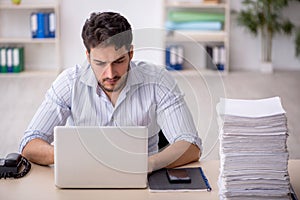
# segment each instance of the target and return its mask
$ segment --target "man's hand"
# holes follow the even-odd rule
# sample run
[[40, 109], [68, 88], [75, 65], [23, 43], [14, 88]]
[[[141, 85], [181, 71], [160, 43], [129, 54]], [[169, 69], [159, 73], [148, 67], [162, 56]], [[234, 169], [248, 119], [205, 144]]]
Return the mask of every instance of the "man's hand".
[[152, 173], [151, 172], [165, 167], [170, 168], [176, 167], [182, 165], [195, 161], [198, 161], [200, 157], [201, 153], [199, 148], [195, 145], [185, 141], [178, 141], [166, 148], [162, 151], [149, 157], [148, 160], [148, 173]]
[[34, 139], [27, 143], [22, 152], [22, 155], [28, 159], [28, 160], [37, 164], [43, 165], [47, 165], [54, 164], [54, 147], [48, 143], [41, 139]]

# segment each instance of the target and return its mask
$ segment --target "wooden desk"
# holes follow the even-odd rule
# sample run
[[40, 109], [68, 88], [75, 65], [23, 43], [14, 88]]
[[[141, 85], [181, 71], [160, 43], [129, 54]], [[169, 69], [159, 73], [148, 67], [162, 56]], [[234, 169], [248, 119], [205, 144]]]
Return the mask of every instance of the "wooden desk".
[[[33, 164], [30, 172], [24, 177], [20, 179], [0, 179], [0, 200], [11, 200], [26, 199], [30, 200], [35, 199], [51, 200], [60, 199], [60, 200], [69, 199], [75, 200], [80, 199], [100, 199], [111, 200], [109, 199], [140, 200], [146, 199], [153, 200], [171, 200], [180, 199], [191, 200], [208, 199], [210, 200], [215, 199], [219, 199], [217, 183], [219, 171], [219, 160], [213, 161], [203, 161], [190, 164], [186, 167], [198, 166], [201, 165], [212, 187], [212, 192], [201, 191], [195, 192], [182, 192], [160, 193], [152, 193], [147, 190], [149, 189], [58, 189], [54, 184], [54, 171], [53, 167], [46, 167], [35, 165]], [[291, 182], [299, 198], [300, 196], [300, 160], [289, 160], [289, 171]]]

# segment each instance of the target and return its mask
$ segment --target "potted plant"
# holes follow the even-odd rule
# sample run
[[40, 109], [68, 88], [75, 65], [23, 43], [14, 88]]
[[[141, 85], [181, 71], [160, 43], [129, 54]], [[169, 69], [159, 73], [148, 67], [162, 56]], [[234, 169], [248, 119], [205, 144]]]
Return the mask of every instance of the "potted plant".
[[[281, 14], [283, 8], [287, 7], [290, 1], [300, 1], [300, 0], [245, 0], [242, 2], [246, 8], [237, 13], [237, 21], [239, 25], [246, 27], [246, 29], [256, 36], [259, 34], [261, 37], [261, 60], [262, 64], [261, 69], [262, 72], [273, 72], [272, 61], [272, 41], [275, 34], [281, 33], [289, 35], [296, 29], [295, 25], [288, 19], [284, 18]], [[300, 30], [298, 30], [295, 41], [296, 47], [296, 55], [299, 56], [300, 54]]]

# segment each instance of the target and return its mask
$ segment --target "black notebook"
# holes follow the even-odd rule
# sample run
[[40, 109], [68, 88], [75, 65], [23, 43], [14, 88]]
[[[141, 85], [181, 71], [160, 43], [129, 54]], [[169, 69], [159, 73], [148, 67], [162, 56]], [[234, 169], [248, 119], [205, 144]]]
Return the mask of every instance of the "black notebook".
[[200, 167], [196, 167], [198, 168], [182, 168], [186, 170], [188, 174], [191, 179], [191, 183], [170, 183], [170, 182], [167, 175], [167, 169], [162, 169], [154, 172], [148, 176], [148, 180], [149, 190], [153, 192], [157, 192], [178, 191], [210, 191], [211, 189], [208, 180], [204, 174], [202, 168]]

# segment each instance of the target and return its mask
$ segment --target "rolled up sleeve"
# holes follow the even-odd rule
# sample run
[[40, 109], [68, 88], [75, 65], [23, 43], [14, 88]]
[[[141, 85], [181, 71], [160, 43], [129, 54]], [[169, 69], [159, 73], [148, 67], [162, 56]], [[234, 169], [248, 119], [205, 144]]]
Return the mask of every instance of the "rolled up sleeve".
[[53, 131], [55, 126], [64, 125], [67, 119], [70, 114], [70, 87], [68, 75], [68, 70], [59, 75], [58, 77], [53, 83], [51, 87], [47, 92], [44, 100], [40, 106], [32, 119], [21, 140], [19, 147], [19, 152], [21, 153], [28, 142], [34, 139], [38, 138], [43, 140], [49, 143], [49, 144], [53, 142]]
[[184, 99], [184, 95], [180, 91], [175, 81], [171, 77], [165, 76], [161, 78], [161, 82], [157, 93], [158, 93], [158, 107], [157, 111], [158, 115], [157, 121], [161, 128], [165, 136], [170, 143], [173, 143], [180, 140], [183, 140], [198, 146], [201, 151], [203, 150], [202, 146], [202, 142], [198, 135], [198, 133], [193, 120], [192, 116], [188, 107]]

